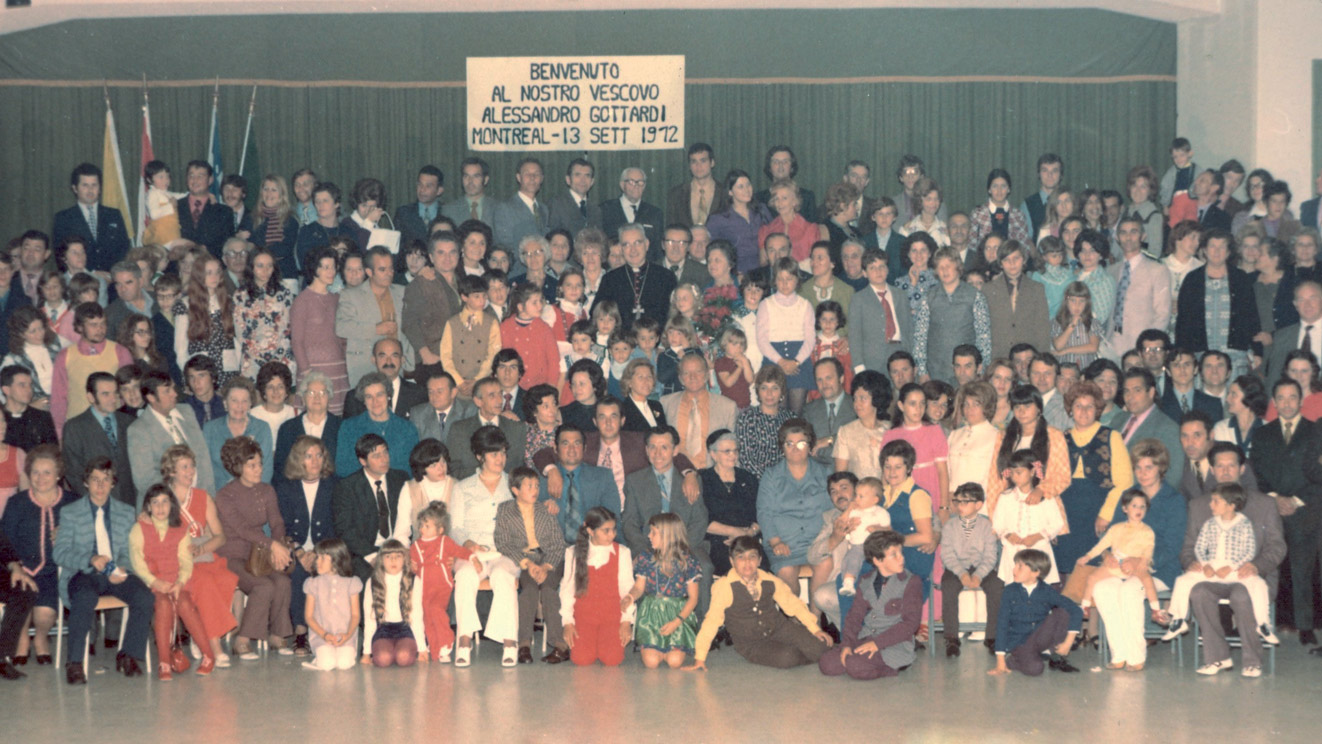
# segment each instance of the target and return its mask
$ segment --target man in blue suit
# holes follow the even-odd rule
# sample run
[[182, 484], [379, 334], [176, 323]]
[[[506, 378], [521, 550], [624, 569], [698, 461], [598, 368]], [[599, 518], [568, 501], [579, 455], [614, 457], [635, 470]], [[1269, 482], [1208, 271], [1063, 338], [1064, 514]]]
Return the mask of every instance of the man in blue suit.
[[75, 205], [54, 215], [52, 239], [56, 246], [71, 238], [81, 238], [85, 241], [88, 271], [107, 271], [127, 254], [130, 247], [125, 225], [125, 219], [119, 210], [99, 205], [102, 185], [102, 171], [92, 163], [82, 163], [73, 169], [70, 179], [70, 187], [77, 200]]
[[140, 676], [156, 601], [152, 591], [132, 573], [129, 534], [136, 517], [134, 508], [110, 497], [115, 478], [114, 466], [109, 458], [97, 458], [89, 463], [88, 496], [62, 508], [52, 556], [61, 569], [60, 594], [70, 613], [66, 678], [69, 685], [85, 684], [87, 680], [81, 657], [82, 650], [86, 648], [98, 600], [103, 594], [115, 597], [128, 604], [127, 626], [116, 661], [116, 670], [129, 677]]
[[[564, 532], [567, 544], [574, 541], [587, 511], [596, 506], [604, 507], [619, 517], [621, 510], [621, 500], [618, 487], [610, 469], [584, 463], [584, 457], [586, 436], [580, 428], [571, 424], [563, 424], [556, 429], [556, 467], [560, 473], [563, 484], [561, 495], [553, 504], [558, 510], [555, 515]], [[550, 499], [545, 476], [542, 477], [540, 500]]]
[[394, 227], [402, 233], [402, 244], [406, 245], [414, 239], [426, 240], [428, 233], [428, 225], [440, 215], [440, 197], [444, 190], [444, 176], [442, 171], [434, 165], [425, 165], [419, 171], [415, 190], [417, 202], [401, 205], [397, 210], [394, 217]]

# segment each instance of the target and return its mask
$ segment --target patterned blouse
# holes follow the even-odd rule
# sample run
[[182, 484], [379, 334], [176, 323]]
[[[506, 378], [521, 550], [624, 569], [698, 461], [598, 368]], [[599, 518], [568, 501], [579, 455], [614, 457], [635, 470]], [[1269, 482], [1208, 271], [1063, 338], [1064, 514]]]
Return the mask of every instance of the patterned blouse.
[[692, 555], [686, 556], [682, 564], [676, 567], [671, 576], [665, 575], [651, 551], [643, 551], [634, 560], [634, 573], [636, 577], [645, 579], [647, 583], [645, 591], [664, 597], [679, 598], [688, 598], [687, 584], [696, 581], [701, 577], [701, 568]]
[[910, 282], [910, 274], [906, 273], [891, 282], [894, 287], [907, 295], [911, 308], [916, 308], [924, 304], [923, 299], [929, 289], [939, 284], [939, 281], [931, 269], [926, 269], [920, 272], [916, 284]]
[[293, 370], [295, 366], [290, 328], [290, 311], [295, 297], [283, 284], [274, 292], [260, 290], [256, 297], [251, 296], [246, 289], [238, 290], [234, 298], [234, 326], [241, 353], [241, 374], [253, 379], [262, 365], [273, 361], [283, 363]]
[[1104, 328], [1108, 327], [1115, 306], [1116, 294], [1116, 281], [1107, 271], [1099, 266], [1088, 274], [1081, 273], [1076, 279], [1085, 284], [1090, 289], [1093, 315], [1099, 326]]
[[760, 478], [764, 470], [781, 458], [777, 435], [780, 426], [792, 417], [792, 413], [783, 407], [773, 416], [766, 415], [759, 406], [742, 409], [737, 415], [735, 425], [740, 466]]

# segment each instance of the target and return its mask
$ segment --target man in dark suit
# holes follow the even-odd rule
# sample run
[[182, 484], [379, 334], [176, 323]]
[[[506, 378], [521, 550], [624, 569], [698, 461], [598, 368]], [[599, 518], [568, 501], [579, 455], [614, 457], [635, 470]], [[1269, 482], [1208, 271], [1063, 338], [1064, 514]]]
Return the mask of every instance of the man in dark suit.
[[[621, 514], [621, 503], [620, 492], [609, 469], [584, 463], [585, 433], [576, 426], [565, 424], [557, 428], [555, 437], [556, 445], [556, 462], [553, 467], [560, 477], [563, 487], [558, 503], [556, 518], [563, 531], [567, 542], [575, 539], [587, 511], [596, 506], [607, 508], [614, 514]], [[547, 477], [542, 477], [540, 499], [545, 500], [552, 498], [547, 487]]]
[[[1206, 675], [1228, 667], [1229, 651], [1221, 618], [1220, 600], [1227, 599], [1239, 629], [1253, 628], [1257, 620], [1246, 589], [1240, 584], [1201, 582], [1190, 593], [1190, 607], [1199, 624], [1206, 650], [1206, 660], [1212, 668]], [[1267, 583], [1272, 597], [1276, 595], [1279, 565], [1287, 552], [1282, 533], [1281, 518], [1275, 500], [1254, 489], [1247, 489], [1247, 499], [1241, 512], [1252, 524], [1257, 550], [1253, 558], [1239, 569], [1240, 576], [1261, 575]], [[1234, 483], [1242, 478], [1244, 466], [1244, 453], [1235, 444], [1217, 441], [1208, 453], [1217, 485]], [[1186, 570], [1199, 568], [1194, 551], [1199, 531], [1211, 516], [1210, 497], [1200, 497], [1190, 501], [1185, 536], [1180, 554], [1180, 563]], [[1261, 642], [1259, 633], [1240, 631], [1244, 654], [1242, 660], [1244, 668], [1260, 666]]]
[[526, 371], [526, 367], [517, 350], [510, 348], [503, 348], [496, 353], [492, 360], [491, 374], [500, 384], [501, 415], [512, 420], [522, 422], [523, 417], [524, 388], [519, 384]]
[[665, 218], [668, 223], [681, 224], [687, 227], [706, 224], [708, 216], [724, 211], [728, 204], [729, 196], [723, 186], [712, 176], [715, 164], [714, 151], [709, 144], [699, 142], [691, 145], [687, 150], [688, 165], [691, 178], [671, 188], [667, 195]]
[[65, 425], [61, 445], [67, 479], [72, 488], [84, 497], [88, 495], [84, 474], [87, 464], [98, 457], [108, 458], [115, 464], [116, 480], [111, 492], [113, 498], [131, 506], [137, 503], [129, 455], [127, 430], [135, 418], [118, 410], [118, 385], [115, 376], [106, 372], [96, 372], [89, 376], [86, 386], [86, 394], [91, 405], [89, 409], [69, 420]]
[[1312, 352], [1317, 359], [1322, 359], [1322, 287], [1315, 282], [1305, 280], [1294, 288], [1294, 305], [1300, 318], [1300, 322], [1278, 329], [1273, 335], [1273, 342], [1268, 353], [1267, 365], [1264, 374], [1265, 380], [1272, 381], [1284, 375], [1286, 370], [1286, 358], [1292, 351], [1303, 349]]
[[620, 179], [621, 196], [601, 202], [601, 226], [609, 241], [618, 240], [618, 229], [626, 224], [635, 223], [643, 227], [651, 247], [651, 252], [648, 257], [648, 261], [657, 262], [661, 259], [661, 230], [664, 224], [664, 217], [660, 208], [643, 200], [647, 182], [646, 172], [636, 166], [623, 169]]
[[520, 240], [529, 235], [544, 236], [548, 229], [549, 214], [545, 202], [538, 199], [544, 176], [542, 165], [536, 158], [526, 157], [518, 163], [516, 179], [519, 190], [507, 200], [495, 204], [492, 215], [492, 222], [495, 244], [512, 251], [518, 247]]
[[[400, 377], [400, 372], [404, 361], [402, 344], [396, 339], [387, 337], [377, 340], [373, 346], [372, 358], [376, 369], [387, 377], [390, 383], [390, 411], [401, 418], [408, 418], [412, 409], [427, 399], [425, 391], [418, 385]], [[364, 403], [355, 396], [351, 395], [346, 397], [343, 412], [344, 419], [351, 418], [366, 411]]]
[[1278, 380], [1272, 387], [1272, 398], [1278, 413], [1278, 418], [1260, 428], [1253, 436], [1250, 452], [1260, 490], [1273, 498], [1281, 519], [1290, 567], [1294, 620], [1303, 644], [1316, 645], [1313, 580], [1319, 557], [1319, 531], [1322, 527], [1322, 518], [1318, 514], [1322, 501], [1322, 426], [1301, 417], [1300, 410], [1303, 396], [1300, 384], [1289, 377]]
[[450, 455], [452, 473], [459, 481], [473, 474], [477, 471], [477, 461], [472, 451], [471, 438], [478, 429], [487, 425], [496, 426], [504, 433], [509, 445], [506, 468], [507, 473], [524, 464], [527, 435], [527, 424], [501, 415], [503, 398], [500, 384], [494, 377], [480, 379], [474, 386], [473, 400], [478, 412], [473, 416], [456, 421], [449, 431], [446, 442]]
[[214, 200], [210, 192], [214, 177], [214, 172], [210, 164], [200, 159], [188, 162], [186, 173], [187, 195], [176, 202], [176, 210], [183, 238], [206, 247], [215, 258], [221, 258], [225, 241], [235, 233], [234, 214], [229, 207]]
[[415, 190], [417, 201], [399, 206], [394, 216], [394, 226], [402, 235], [401, 245], [406, 245], [414, 239], [425, 240], [428, 236], [428, 225], [441, 214], [440, 197], [444, 191], [444, 176], [441, 170], [433, 165], [425, 165], [419, 170]]
[[664, 253], [661, 265], [675, 276], [678, 284], [690, 284], [698, 287], [699, 293], [711, 282], [711, 277], [705, 265], [689, 257], [689, 249], [692, 239], [692, 234], [689, 228], [674, 223], [665, 228], [662, 248]]
[[335, 483], [332, 498], [332, 511], [335, 535], [344, 541], [352, 557], [354, 574], [365, 581], [372, 575], [371, 562], [381, 544], [390, 538], [396, 519], [400, 492], [409, 480], [408, 474], [390, 468], [391, 459], [385, 439], [378, 435], [371, 433], [362, 436], [355, 444], [355, 453], [362, 468]]
[[705, 535], [709, 523], [708, 510], [702, 498], [692, 502], [683, 494], [680, 471], [673, 462], [679, 438], [674, 429], [668, 426], [655, 428], [646, 435], [646, 456], [650, 465], [626, 477], [626, 490], [628, 494], [619, 523], [624, 542], [636, 556], [651, 551], [647, 525], [652, 516], [664, 512], [673, 513], [683, 521], [692, 555], [702, 567], [703, 575], [700, 585], [699, 614], [705, 613], [713, 568]]
[[6, 398], [3, 405], [4, 417], [7, 425], [3, 443], [17, 447], [27, 452], [36, 446], [47, 443], [58, 444], [58, 438], [51, 414], [31, 405], [34, 397], [33, 384], [33, 372], [24, 365], [12, 364], [0, 369], [0, 390]]
[[[1214, 443], [1211, 433], [1215, 422], [1205, 413], [1196, 410], [1184, 415], [1180, 423], [1180, 439], [1185, 459], [1179, 490], [1187, 501], [1208, 496], [1217, 483], [1209, 457], [1209, 452]], [[1251, 463], [1245, 467], [1239, 483], [1247, 489], [1256, 490], [1257, 484]]]
[[426, 382], [427, 400], [414, 406], [409, 412], [409, 418], [418, 432], [419, 440], [430, 438], [445, 442], [454, 423], [459, 420], [471, 417], [476, 414], [476, 409], [472, 403], [456, 396], [457, 389], [453, 378], [447, 371], [432, 375]]
[[804, 406], [803, 416], [813, 428], [816, 435], [817, 446], [813, 456], [823, 464], [834, 468], [833, 440], [840, 427], [853, 421], [857, 418], [853, 408], [852, 397], [844, 391], [844, 368], [841, 362], [832, 356], [817, 361], [813, 367], [819, 397]]
[[[750, 270], [746, 274], [750, 281], [765, 285], [773, 292], [775, 288], [774, 276], [778, 261], [791, 255], [792, 245], [788, 235], [780, 232], [773, 232], [768, 235], [763, 244], [763, 250], [767, 258], [767, 264]], [[801, 286], [805, 285], [812, 277], [810, 273], [799, 269], [798, 273]]]
[[564, 229], [575, 235], [586, 226], [600, 228], [602, 224], [602, 213], [600, 205], [589, 201], [589, 193], [595, 181], [595, 166], [584, 158], [576, 158], [569, 163], [565, 179], [569, 190], [549, 200], [547, 204], [548, 212], [547, 230]]
[[99, 205], [102, 183], [102, 171], [92, 163], [82, 163], [73, 169], [70, 179], [70, 187], [77, 199], [77, 204], [54, 215], [52, 242], [57, 246], [73, 238], [82, 238], [86, 249], [88, 271], [107, 271], [127, 254], [130, 244], [126, 229], [124, 215], [118, 210]]
[[1156, 396], [1155, 380], [1149, 370], [1136, 367], [1126, 372], [1122, 381], [1126, 414], [1119, 416], [1114, 423], [1116, 428], [1121, 434], [1127, 446], [1142, 439], [1157, 438], [1167, 449], [1170, 456], [1170, 467], [1164, 479], [1172, 486], [1179, 489], [1184, 469], [1184, 452], [1180, 442], [1180, 429], [1176, 423], [1159, 410], [1155, 404]]
[[1220, 400], [1197, 389], [1194, 383], [1199, 362], [1193, 351], [1178, 347], [1169, 352], [1167, 365], [1169, 370], [1160, 402], [1160, 409], [1173, 421], [1181, 421], [1185, 415], [1191, 411], [1199, 411], [1204, 413], [1213, 421], [1218, 421], [1224, 417], [1223, 407]]
[[649, 244], [645, 231], [639, 224], [627, 225], [620, 230], [620, 241], [624, 252], [625, 264], [609, 271], [602, 277], [593, 307], [607, 299], [616, 302], [625, 331], [631, 328], [634, 322], [645, 314], [659, 320], [668, 317], [670, 297], [677, 284], [675, 275], [658, 265], [646, 262]]
[[1304, 228], [1322, 229], [1322, 224], [1319, 206], [1322, 201], [1322, 172], [1320, 172], [1315, 181], [1315, 189], [1321, 195], [1300, 203], [1299, 221]]

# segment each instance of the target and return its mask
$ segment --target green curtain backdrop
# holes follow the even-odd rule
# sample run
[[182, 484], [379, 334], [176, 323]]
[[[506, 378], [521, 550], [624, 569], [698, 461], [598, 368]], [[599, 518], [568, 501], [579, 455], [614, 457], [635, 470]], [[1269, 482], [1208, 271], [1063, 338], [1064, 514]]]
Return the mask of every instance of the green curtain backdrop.
[[[762, 164], [768, 145], [792, 145], [800, 161], [799, 183], [820, 193], [840, 177], [847, 161], [858, 157], [873, 166], [872, 194], [894, 194], [896, 164], [905, 152], [920, 155], [943, 188], [951, 209], [967, 209], [983, 199], [986, 173], [995, 166], [1010, 170], [1019, 196], [1035, 188], [1034, 162], [1040, 153], [1054, 150], [1066, 161], [1066, 184], [1120, 188], [1126, 169], [1138, 163], [1164, 167], [1175, 124], [1174, 26], [1095, 11], [883, 11], [820, 12], [690, 12], [692, 38], [682, 37], [661, 13], [655, 35], [634, 29], [644, 13], [560, 13], [481, 16], [489, 24], [499, 21], [509, 34], [471, 39], [453, 32], [455, 16], [418, 16], [414, 25], [395, 15], [129, 20], [73, 23], [7, 36], [0, 46], [0, 130], [8, 144], [0, 150], [0, 236], [11, 237], [32, 226], [49, 231], [52, 213], [72, 203], [67, 174], [77, 162], [100, 163], [105, 107], [101, 76], [125, 82], [148, 75], [155, 154], [173, 167], [179, 189], [186, 160], [205, 157], [213, 91], [204, 78], [285, 80], [258, 87], [255, 132], [264, 170], [287, 176], [308, 166], [347, 190], [358, 177], [375, 176], [386, 182], [390, 207], [412, 200], [416, 168], [433, 162], [446, 172], [447, 197], [458, 194], [457, 163], [464, 157], [465, 93], [462, 85], [387, 86], [417, 80], [421, 68], [435, 81], [462, 81], [464, 54], [685, 53], [688, 59], [686, 138], [715, 146], [718, 172], [743, 167], [763, 187]], [[662, 205], [665, 189], [687, 175], [683, 151], [587, 152], [599, 170], [595, 198], [615, 197], [618, 172], [627, 165], [640, 165], [649, 173], [648, 200]], [[108, 88], [135, 210], [142, 90], [124, 83]], [[227, 171], [237, 171], [251, 84], [225, 84], [220, 89], [220, 129]], [[953, 36], [934, 45], [905, 44], [889, 50], [882, 65], [871, 38], [904, 39], [909, 28], [953, 28]], [[436, 23], [452, 30], [433, 42], [442, 63], [419, 68], [417, 49], [403, 43]], [[494, 194], [510, 194], [518, 153], [488, 153]], [[123, 40], [158, 38], [179, 62], [142, 70], [141, 47]], [[562, 189], [564, 168], [575, 152], [543, 153], [548, 189]], [[571, 48], [516, 43], [531, 34], [573, 27]], [[588, 39], [586, 29], [633, 28], [629, 49], [608, 32]], [[805, 32], [775, 36], [785, 53], [772, 49], [767, 29], [797, 27]], [[323, 80], [380, 80], [384, 84], [302, 85]], [[350, 42], [318, 31], [358, 27]], [[285, 46], [278, 32], [293, 23], [302, 31]], [[1018, 47], [1006, 41], [1017, 34], [1037, 43]], [[382, 48], [364, 52], [371, 38], [382, 39]], [[175, 46], [189, 38], [193, 55]]]

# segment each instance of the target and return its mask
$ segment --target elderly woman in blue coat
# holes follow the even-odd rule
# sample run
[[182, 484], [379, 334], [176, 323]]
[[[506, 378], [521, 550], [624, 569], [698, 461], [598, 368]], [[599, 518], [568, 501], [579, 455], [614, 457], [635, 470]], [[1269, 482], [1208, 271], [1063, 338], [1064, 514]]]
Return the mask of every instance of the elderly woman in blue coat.
[[830, 473], [825, 466], [811, 457], [816, 438], [812, 426], [800, 418], [792, 418], [783, 423], [778, 430], [777, 439], [782, 458], [765, 470], [759, 484], [757, 500], [757, 522], [761, 528], [773, 572], [790, 586], [797, 586], [800, 567], [809, 565], [807, 551], [820, 528], [822, 513], [831, 507], [826, 481]]

